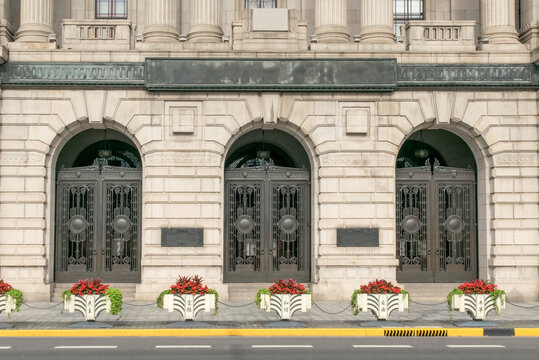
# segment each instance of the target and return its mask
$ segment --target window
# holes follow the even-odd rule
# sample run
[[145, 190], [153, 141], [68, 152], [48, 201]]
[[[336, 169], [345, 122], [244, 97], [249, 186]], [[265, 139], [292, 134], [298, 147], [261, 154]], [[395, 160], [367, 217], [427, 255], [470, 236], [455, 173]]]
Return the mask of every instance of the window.
[[96, 19], [127, 19], [127, 0], [96, 0]]
[[245, 8], [276, 8], [277, 6], [277, 0], [245, 0]]
[[394, 0], [394, 31], [396, 35], [402, 35], [401, 30], [401, 26], [405, 24], [410, 20], [425, 20], [425, 11], [424, 0]]

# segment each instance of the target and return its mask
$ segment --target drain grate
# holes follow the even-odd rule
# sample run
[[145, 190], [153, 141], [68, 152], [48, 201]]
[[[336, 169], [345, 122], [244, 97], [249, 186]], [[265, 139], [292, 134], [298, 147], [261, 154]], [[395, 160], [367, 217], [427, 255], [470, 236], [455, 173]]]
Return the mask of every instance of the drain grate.
[[407, 337], [417, 336], [418, 337], [446, 337], [448, 333], [446, 329], [394, 329], [392, 330], [384, 330], [384, 336]]

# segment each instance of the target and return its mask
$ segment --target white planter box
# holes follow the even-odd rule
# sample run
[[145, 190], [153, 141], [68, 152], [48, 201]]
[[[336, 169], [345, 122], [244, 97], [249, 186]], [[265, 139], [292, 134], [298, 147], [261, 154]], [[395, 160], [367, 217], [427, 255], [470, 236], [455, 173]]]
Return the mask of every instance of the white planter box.
[[170, 312], [179, 311], [186, 320], [193, 320], [194, 318], [200, 311], [211, 312], [215, 310], [215, 294], [196, 295], [186, 294], [165, 294], [163, 301], [163, 308]]
[[0, 314], [3, 310], [4, 311], [9, 314], [10, 313], [15, 311], [16, 305], [16, 300], [10, 296], [5, 294], [1, 294], [3, 295], [0, 295]]
[[387, 320], [389, 316], [393, 311], [398, 310], [399, 312], [403, 312], [408, 309], [408, 294], [364, 294], [357, 294], [357, 302], [359, 311], [367, 312], [369, 310], [376, 316], [378, 320]]
[[461, 295], [455, 294], [452, 299], [452, 310], [457, 310], [461, 312], [466, 312], [475, 320], [484, 320], [489, 312], [496, 309], [496, 304], [499, 310], [505, 309], [505, 303], [506, 299], [504, 295], [498, 297], [495, 302], [494, 299], [490, 294], [465, 294]]
[[305, 312], [309, 309], [311, 309], [311, 294], [272, 294], [274, 295], [266, 294], [261, 294], [260, 308], [268, 312], [275, 310], [282, 320], [289, 320], [293, 314], [297, 311]]
[[109, 297], [104, 295], [73, 295], [68, 299], [64, 298], [64, 309], [71, 313], [78, 311], [84, 316], [86, 321], [94, 321], [99, 314], [103, 311], [110, 312], [111, 304]]

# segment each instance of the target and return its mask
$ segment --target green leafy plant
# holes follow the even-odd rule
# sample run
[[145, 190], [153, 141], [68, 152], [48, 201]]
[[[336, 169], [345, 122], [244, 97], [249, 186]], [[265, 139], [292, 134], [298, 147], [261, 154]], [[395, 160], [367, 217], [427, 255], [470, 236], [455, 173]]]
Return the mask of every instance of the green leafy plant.
[[409, 306], [411, 302], [411, 298], [409, 292], [398, 287], [387, 281], [383, 279], [379, 280], [378, 279], [370, 282], [366, 285], [361, 285], [359, 289], [354, 290], [351, 300], [351, 306], [353, 314], [357, 315], [359, 311], [357, 300], [357, 295], [365, 293], [368, 294], [402, 294], [403, 296], [407, 296]]
[[[15, 311], [18, 312], [20, 311], [20, 307], [23, 303], [24, 297], [23, 293], [19, 290], [14, 288], [8, 283], [7, 283], [0, 279], [0, 295], [5, 294], [3, 295], [9, 296], [14, 299], [15, 299]], [[8, 316], [10, 315], [9, 313]]]
[[262, 294], [265, 294], [270, 295], [271, 293], [269, 289], [265, 288], [263, 289], [259, 289], [257, 292], [255, 300], [255, 303], [257, 307], [260, 307], [261, 300]]
[[171, 294], [172, 289], [168, 289], [163, 291], [162, 291], [156, 299], [156, 303], [158, 308], [163, 309], [163, 305], [164, 297], [166, 294]]
[[15, 299], [15, 311], [18, 312], [20, 311], [20, 306], [22, 305], [24, 298], [22, 291], [13, 288], [5, 294], [9, 295], [11, 298]]
[[115, 315], [120, 314], [122, 309], [122, 300], [123, 296], [121, 291], [119, 289], [113, 288], [108, 288], [106, 291], [105, 295], [109, 297], [111, 303], [110, 314]]
[[64, 300], [68, 301], [72, 298], [71, 297], [72, 294], [70, 289], [68, 289], [63, 291], [61, 296], [62, 300]]
[[493, 297], [495, 310], [498, 313], [500, 310], [497, 301], [499, 297], [503, 304], [507, 299], [505, 291], [499, 290], [495, 284], [491, 284], [481, 279], [477, 279], [472, 282], [463, 283], [456, 288], [450, 291], [447, 297], [448, 309], [451, 312], [452, 308], [453, 295], [478, 294], [488, 294]]

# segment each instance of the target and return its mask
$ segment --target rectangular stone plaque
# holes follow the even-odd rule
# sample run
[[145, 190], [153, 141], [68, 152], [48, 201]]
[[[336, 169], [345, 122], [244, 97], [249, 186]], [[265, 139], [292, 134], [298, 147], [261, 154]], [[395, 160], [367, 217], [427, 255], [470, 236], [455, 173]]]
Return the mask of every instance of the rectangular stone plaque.
[[289, 92], [312, 91], [322, 92], [343, 91], [393, 91], [396, 86], [396, 59], [247, 59], [161, 58], [147, 58], [146, 63], [146, 88], [151, 91], [161, 91], [165, 90], [176, 91], [278, 91]]
[[349, 229], [337, 229], [337, 247], [379, 247], [379, 229], [355, 228]]
[[161, 234], [161, 247], [203, 247], [203, 229], [193, 228], [163, 228]]

